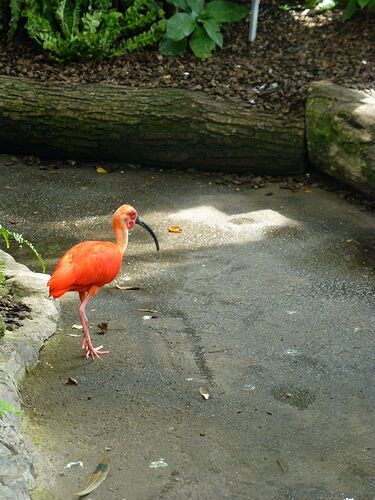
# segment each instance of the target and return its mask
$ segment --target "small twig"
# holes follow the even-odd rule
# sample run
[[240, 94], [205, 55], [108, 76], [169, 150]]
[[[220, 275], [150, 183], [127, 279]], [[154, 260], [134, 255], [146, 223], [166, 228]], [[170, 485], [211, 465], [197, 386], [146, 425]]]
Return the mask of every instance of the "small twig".
[[285, 474], [285, 470], [283, 468], [279, 460], [277, 459], [276, 458], [276, 462], [283, 474]]

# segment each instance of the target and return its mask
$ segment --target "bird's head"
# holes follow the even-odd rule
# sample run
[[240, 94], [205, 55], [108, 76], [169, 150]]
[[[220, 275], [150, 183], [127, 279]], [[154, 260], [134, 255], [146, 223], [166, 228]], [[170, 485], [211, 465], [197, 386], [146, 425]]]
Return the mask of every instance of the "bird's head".
[[135, 209], [131, 205], [124, 204], [119, 207], [113, 214], [113, 225], [117, 226], [118, 224], [126, 226], [127, 230], [130, 230], [137, 224], [141, 226], [149, 232], [154, 240], [156, 247], [157, 251], [159, 251], [159, 243], [156, 235], [152, 229], [143, 220]]

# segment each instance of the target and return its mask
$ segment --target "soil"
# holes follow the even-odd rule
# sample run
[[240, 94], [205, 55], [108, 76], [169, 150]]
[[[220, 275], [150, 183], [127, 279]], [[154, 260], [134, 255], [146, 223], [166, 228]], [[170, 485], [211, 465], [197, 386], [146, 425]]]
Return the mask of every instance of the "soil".
[[224, 49], [216, 51], [211, 59], [201, 60], [190, 54], [172, 58], [163, 56], [154, 47], [119, 58], [100, 62], [74, 63], [62, 65], [53, 62], [37, 47], [27, 40], [18, 40], [8, 44], [0, 40], [0, 75], [22, 76], [45, 81], [53, 81], [90, 83], [99, 82], [144, 87], [166, 87], [183, 88], [202, 91], [215, 96], [219, 99], [228, 98], [248, 108], [285, 114], [291, 113], [299, 115], [303, 113], [305, 97], [309, 83], [315, 80], [328, 79], [335, 83], [362, 90], [375, 96], [373, 85], [375, 78], [375, 58], [373, 49], [375, 40], [375, 17], [367, 12], [358, 13], [350, 22], [342, 23], [340, 9], [322, 14], [317, 14], [303, 9], [286, 12], [279, 9], [280, 2], [265, 0], [260, 3], [257, 39], [251, 45], [248, 40], [249, 19], [235, 25], [227, 25], [224, 29]]
[[21, 302], [16, 301], [13, 295], [9, 294], [3, 297], [0, 297], [0, 314], [3, 318], [6, 330], [12, 331], [17, 328], [21, 326], [24, 319], [31, 319], [31, 308], [25, 304]]

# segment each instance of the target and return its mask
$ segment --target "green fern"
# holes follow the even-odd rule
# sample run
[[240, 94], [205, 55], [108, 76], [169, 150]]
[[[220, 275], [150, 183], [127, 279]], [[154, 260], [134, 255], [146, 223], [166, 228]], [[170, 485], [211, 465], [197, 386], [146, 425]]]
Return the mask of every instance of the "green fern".
[[8, 33], [8, 39], [12, 39], [19, 25], [20, 20], [22, 15], [22, 10], [24, 6], [24, 0], [10, 0], [9, 4], [10, 10], [10, 17]]
[[10, 231], [0, 224], [0, 234], [3, 238], [5, 242], [6, 248], [9, 249], [10, 245], [10, 239], [14, 239], [19, 245], [24, 245], [28, 247], [35, 255], [39, 262], [43, 272], [46, 270], [44, 261], [42, 257], [39, 253], [35, 248], [33, 244], [26, 239], [20, 234], [12, 231]]
[[25, 0], [27, 5], [23, 12], [26, 19], [25, 27], [30, 37], [50, 53], [53, 58], [59, 61], [65, 61], [95, 59], [101, 59], [122, 54], [127, 51], [132, 51], [159, 41], [165, 30], [165, 23], [158, 23], [166, 16], [156, 0], [131, 0], [121, 10], [117, 3], [109, 0], [54, 0], [48, 11], [43, 0]]
[[4, 415], [6, 411], [7, 411], [14, 414], [20, 414], [22, 410], [18, 409], [8, 402], [4, 400], [0, 399], [0, 417], [1, 419]]
[[165, 28], [166, 20], [162, 19], [150, 26], [149, 30], [139, 34], [127, 39], [114, 53], [115, 56], [120, 56], [126, 53], [130, 53], [141, 48], [152, 45], [158, 42], [162, 37], [165, 32]]

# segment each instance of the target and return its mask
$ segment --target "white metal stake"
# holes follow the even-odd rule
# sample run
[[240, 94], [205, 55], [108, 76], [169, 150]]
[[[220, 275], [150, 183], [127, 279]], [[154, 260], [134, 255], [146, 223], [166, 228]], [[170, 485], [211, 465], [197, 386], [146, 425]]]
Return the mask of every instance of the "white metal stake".
[[251, 9], [251, 15], [249, 33], [249, 41], [252, 42], [255, 40], [257, 31], [258, 14], [259, 10], [259, 6], [260, 0], [252, 0]]

